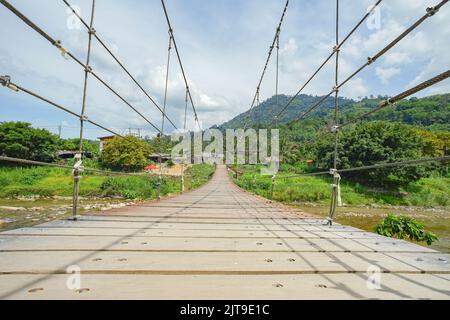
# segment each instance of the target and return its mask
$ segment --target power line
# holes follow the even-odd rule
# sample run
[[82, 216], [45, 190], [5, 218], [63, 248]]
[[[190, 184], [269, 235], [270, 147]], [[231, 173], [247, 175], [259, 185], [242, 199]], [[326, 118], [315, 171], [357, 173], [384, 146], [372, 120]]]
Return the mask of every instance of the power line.
[[40, 28], [14, 7], [6, 0], [0, 0], [0, 3], [4, 5], [7, 8], [28, 25], [61, 51], [61, 53], [68, 56], [77, 63], [82, 66], [85, 71], [91, 74], [101, 83], [128, 106], [134, 111], [150, 125], [156, 130], [161, 133], [161, 130], [154, 125], [151, 121], [140, 112], [125, 99], [99, 76], [96, 74], [90, 66], [86, 65], [77, 58], [70, 52], [62, 46], [61, 41], [54, 40], [54, 39]]
[[162, 5], [169, 30], [169, 33], [172, 38], [173, 43], [178, 61], [179, 63], [183, 78], [185, 83], [189, 98], [194, 114], [195, 120], [200, 130], [202, 130], [199, 121], [196, 109], [193, 101], [186, 75], [182, 62], [181, 58], [173, 31], [173, 30], [169, 17], [165, 4], [164, 0], [161, 0]]
[[171, 124], [175, 129], [179, 129], [176, 126], [168, 116], [148, 93], [143, 87], [136, 79], [128, 70], [124, 65], [98, 35], [96, 30], [93, 30], [78, 13], [66, 0], [62, 0], [70, 9], [73, 13], [82, 23], [94, 37], [109, 54], [118, 64], [123, 70], [147, 97], [151, 102], [163, 115]]

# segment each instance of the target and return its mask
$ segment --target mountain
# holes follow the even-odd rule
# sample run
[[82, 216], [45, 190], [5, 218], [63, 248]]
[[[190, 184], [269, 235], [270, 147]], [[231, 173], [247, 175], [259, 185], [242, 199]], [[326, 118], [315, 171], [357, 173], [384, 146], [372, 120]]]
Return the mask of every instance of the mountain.
[[[253, 108], [249, 122], [253, 125], [257, 124], [262, 125], [267, 125], [271, 123], [274, 118], [285, 105], [287, 104], [291, 97], [284, 95], [278, 95], [278, 105], [277, 102], [277, 97], [274, 96], [263, 102], [259, 105]], [[295, 98], [291, 104], [279, 118], [279, 123], [284, 124], [288, 123], [297, 118], [300, 114], [304, 112], [314, 104], [321, 100], [323, 96], [302, 95]], [[249, 111], [241, 114], [229, 121], [219, 126], [220, 129], [231, 129], [242, 128], [245, 126], [245, 122], [249, 114]], [[322, 104], [320, 108], [311, 113], [312, 116], [323, 116], [327, 114], [330, 109], [334, 108], [334, 97], [328, 97]], [[356, 101], [345, 98], [339, 98], [339, 105], [345, 108], [356, 103]]]
[[[412, 98], [401, 101], [394, 107], [388, 107], [368, 117], [366, 121], [377, 120], [383, 120], [393, 122], [399, 122], [420, 127], [423, 127], [433, 131], [450, 131], [450, 94], [443, 94], [420, 98]], [[289, 101], [290, 97], [285, 95], [279, 95], [277, 105], [277, 97], [273, 96], [253, 109], [249, 122], [253, 128], [258, 125], [265, 126], [271, 123], [275, 116]], [[351, 119], [356, 116], [377, 107], [380, 101], [389, 98], [380, 96], [376, 98], [365, 98], [360, 101], [344, 98], [339, 98], [340, 114], [340, 120], [341, 122]], [[286, 124], [296, 119], [297, 117], [323, 98], [323, 96], [299, 95], [286, 110], [279, 119], [279, 124]], [[334, 114], [334, 97], [329, 97], [307, 117], [307, 123], [316, 127], [330, 122]], [[231, 120], [215, 128], [226, 129], [244, 128], [246, 119], [250, 111], [248, 111], [237, 116]]]

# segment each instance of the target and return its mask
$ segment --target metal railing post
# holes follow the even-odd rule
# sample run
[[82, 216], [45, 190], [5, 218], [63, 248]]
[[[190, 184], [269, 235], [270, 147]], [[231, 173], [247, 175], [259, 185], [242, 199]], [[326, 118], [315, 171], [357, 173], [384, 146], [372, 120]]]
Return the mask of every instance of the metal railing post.
[[273, 175], [272, 178], [271, 186], [270, 197], [270, 201], [272, 202], [273, 200], [274, 190], [276, 179], [276, 175]]
[[335, 39], [336, 43], [334, 48], [335, 54], [335, 75], [334, 98], [335, 102], [334, 113], [334, 125], [331, 130], [334, 134], [334, 149], [333, 168], [330, 172], [333, 176], [332, 192], [331, 197], [331, 201], [329, 215], [327, 222], [327, 225], [332, 225], [334, 216], [336, 209], [336, 205], [338, 197], [338, 185], [340, 177], [337, 171], [338, 159], [339, 128], [339, 63], [340, 56], [339, 37], [339, 0], [336, 0], [336, 4]]
[[183, 162], [181, 169], [182, 170], [181, 177], [181, 193], [184, 193], [185, 189], [185, 166]]
[[75, 161], [73, 173], [74, 178], [73, 199], [73, 220], [76, 221], [78, 213], [79, 187], [81, 178], [80, 173], [83, 172], [83, 168], [82, 164], [83, 158], [83, 149], [84, 127], [84, 122], [88, 120], [85, 114], [86, 109], [87, 91], [88, 81], [89, 75], [92, 71], [92, 68], [90, 66], [90, 62], [92, 43], [92, 38], [95, 33], [95, 29], [93, 28], [95, 9], [95, 0], [92, 0], [91, 15], [89, 28], [88, 33], [88, 43], [85, 70], [83, 90], [82, 104], [82, 108], [80, 116], [80, 128], [79, 149], [79, 153], [75, 157]]

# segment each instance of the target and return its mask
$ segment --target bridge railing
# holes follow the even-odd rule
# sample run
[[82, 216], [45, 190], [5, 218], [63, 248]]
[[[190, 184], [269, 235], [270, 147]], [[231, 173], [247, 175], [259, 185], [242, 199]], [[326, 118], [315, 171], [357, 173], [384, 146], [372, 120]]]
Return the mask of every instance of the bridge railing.
[[[166, 90], [162, 109], [119, 59], [100, 37], [94, 27], [94, 19], [96, 7], [96, 0], [91, 0], [90, 20], [86, 22], [70, 4], [67, 0], [62, 0], [75, 16], [87, 28], [88, 40], [86, 62], [84, 63], [64, 46], [61, 40], [57, 40], [31, 20], [7, 0], [0, 0], [1, 4], [52, 45], [58, 49], [63, 56], [71, 60], [81, 67], [84, 71], [81, 112], [77, 113], [62, 105], [40, 95], [12, 81], [9, 75], [0, 76], [0, 84], [16, 92], [21, 92], [29, 95], [77, 118], [80, 122], [80, 136], [79, 152], [75, 155], [76, 162], [73, 167], [62, 165], [1, 156], [0, 160], [24, 164], [58, 167], [64, 169], [71, 169], [73, 173], [74, 188], [73, 201], [73, 216], [76, 217], [78, 212], [78, 196], [80, 176], [83, 171], [106, 175], [140, 175], [144, 173], [133, 173], [106, 171], [83, 167], [84, 133], [84, 124], [89, 123], [100, 129], [104, 130], [117, 137], [124, 138], [124, 136], [102, 124], [88, 118], [86, 110], [86, 101], [88, 93], [88, 81], [91, 76], [147, 123], [157, 135], [164, 136], [164, 123], [167, 119], [174, 128], [179, 130], [167, 114], [166, 109], [167, 91], [171, 45], [169, 45], [169, 59], [167, 63]], [[107, 52], [128, 76], [131, 80], [145, 95], [154, 107], [158, 109], [162, 116], [161, 129], [157, 126], [145, 115], [126, 99], [94, 70], [91, 65], [92, 42], [95, 38]], [[181, 67], [186, 85], [186, 100], [184, 124], [184, 132], [186, 129], [187, 107], [190, 102], [195, 116], [195, 120], [200, 127], [196, 109], [194, 105], [188, 83], [175, 40], [172, 27], [169, 20], [168, 13], [163, 0], [161, 2], [169, 28], [169, 34], [170, 42], [174, 44], [178, 60]], [[185, 165], [181, 171], [181, 190], [184, 191]], [[160, 191], [161, 177], [170, 175], [162, 174], [162, 169], [159, 170], [158, 199], [160, 198]], [[162, 164], [160, 159], [160, 169]]]
[[[437, 5], [427, 8], [425, 14], [379, 51], [368, 59], [364, 64], [342, 81], [339, 81], [339, 72], [340, 52], [347, 41], [383, 1], [378, 0], [348, 34], [340, 41], [339, 37], [340, 17], [339, 0], [336, 0], [336, 20], [335, 28], [336, 42], [331, 53], [301, 87], [277, 113], [272, 115], [271, 126], [277, 123], [282, 115], [300, 94], [334, 56], [335, 60], [334, 86], [331, 91], [309, 107], [293, 121], [288, 124], [289, 129], [294, 124], [310, 115], [334, 94], [334, 124], [330, 127], [319, 129], [315, 136], [301, 145], [304, 147], [315, 142], [322, 136], [334, 135], [334, 153], [333, 166], [328, 171], [283, 177], [282, 179], [288, 179], [302, 176], [321, 175], [329, 175], [333, 176], [332, 192], [328, 224], [332, 224], [336, 209], [336, 205], [340, 200], [340, 187], [341, 173], [389, 167], [413, 165], [436, 161], [445, 162], [449, 160], [450, 156], [420, 159], [412, 159], [389, 163], [382, 163], [355, 168], [339, 169], [339, 156], [338, 152], [339, 136], [342, 129], [361, 120], [366, 117], [387, 107], [393, 106], [399, 101], [413, 94], [423, 90], [450, 77], [450, 69], [416, 86], [380, 103], [378, 107], [365, 113], [358, 115], [353, 119], [341, 124], [339, 120], [339, 92], [342, 87], [349, 84], [351, 80], [368, 67], [373, 64], [415, 30], [427, 20], [437, 14], [440, 9], [450, 0], [441, 0]], [[259, 101], [259, 97], [261, 86], [271, 54], [269, 50], [269, 56], [260, 79], [254, 99], [247, 115], [246, 122], [251, 116], [255, 101]], [[279, 41], [281, 24], [286, 13], [287, 3], [274, 39]], [[269, 198], [273, 200], [273, 194], [277, 178], [276, 174], [272, 179]], [[278, 91], [278, 60], [276, 69], [276, 94]]]

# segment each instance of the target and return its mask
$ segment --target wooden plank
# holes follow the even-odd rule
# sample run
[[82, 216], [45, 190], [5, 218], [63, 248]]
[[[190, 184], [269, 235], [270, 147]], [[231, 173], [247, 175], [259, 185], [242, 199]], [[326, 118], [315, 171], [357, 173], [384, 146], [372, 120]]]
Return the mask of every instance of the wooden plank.
[[449, 285], [450, 275], [416, 274], [381, 274], [381, 290], [374, 290], [368, 287], [367, 276], [358, 274], [319, 274], [297, 275], [210, 275], [206, 276], [190, 275], [100, 275], [82, 275], [81, 284], [84, 290], [78, 291], [67, 288], [68, 275], [55, 275], [51, 277], [44, 275], [0, 275], [0, 298], [7, 299], [66, 299], [70, 300], [89, 299], [172, 299], [195, 300], [199, 299], [262, 300], [337, 299], [341, 300], [362, 299], [450, 299]]
[[8, 231], [1, 234], [3, 236], [36, 235], [71, 236], [126, 236], [133, 237], [137, 236], [146, 237], [156, 237], [201, 238], [296, 238], [315, 239], [319, 238], [334, 239], [359, 239], [372, 238], [381, 239], [384, 238], [378, 235], [361, 231], [357, 232], [337, 232], [317, 231], [313, 232], [305, 231], [268, 231], [224, 230], [170, 230], [148, 229], [143, 230], [139, 229], [125, 228], [120, 228], [78, 227], [74, 226], [70, 227], [42, 227], [36, 227], [24, 228]]
[[309, 252], [252, 252], [246, 253], [236, 252], [142, 252], [124, 251], [120, 252], [108, 251], [59, 251], [55, 252], [43, 251], [41, 252], [0, 252], [0, 258], [2, 262], [2, 273], [65, 273], [67, 268], [72, 265], [78, 265], [84, 274], [95, 272], [112, 273], [168, 273], [187, 274], [191, 273], [214, 274], [258, 273], [277, 274], [290, 273], [294, 274], [313, 273], [336, 273], [355, 272], [366, 273], [369, 267], [379, 267], [381, 272], [387, 272], [396, 273], [400, 272], [419, 273], [425, 271], [429, 273], [438, 272], [444, 272], [448, 266], [441, 258], [449, 260], [450, 256], [438, 253], [408, 255], [408, 253], [399, 253], [394, 256], [390, 256], [383, 253], [351, 253], [335, 252], [331, 253]]
[[[53, 298], [66, 299], [143, 299], [200, 299], [284, 299], [319, 298], [323, 299], [376, 298], [448, 298], [450, 285], [450, 256], [407, 242], [387, 238], [344, 225], [324, 226], [324, 220], [280, 204], [272, 203], [244, 192], [233, 185], [227, 177], [225, 168], [219, 166], [211, 182], [197, 190], [180, 196], [100, 213], [83, 216], [79, 221], [54, 221], [30, 228], [25, 228], [0, 233], [0, 296], [4, 298], [43, 299]], [[75, 265], [81, 269], [83, 286], [90, 289], [77, 293], [66, 288], [66, 267]], [[368, 270], [378, 267], [382, 277], [382, 290], [367, 289]]]

